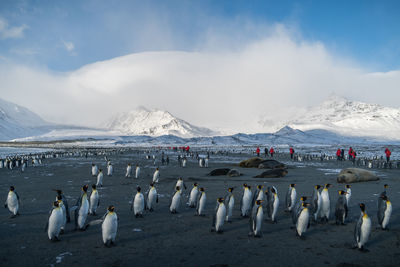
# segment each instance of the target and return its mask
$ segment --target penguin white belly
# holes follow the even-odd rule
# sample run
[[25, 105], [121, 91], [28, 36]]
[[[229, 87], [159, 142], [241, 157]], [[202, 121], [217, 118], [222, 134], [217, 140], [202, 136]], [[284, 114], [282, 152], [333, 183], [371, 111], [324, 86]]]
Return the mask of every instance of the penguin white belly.
[[256, 200], [264, 200], [264, 193], [261, 189], [259, 192]]
[[291, 211], [294, 207], [296, 203], [297, 199], [296, 200], [297, 194], [296, 189], [293, 188], [291, 194], [291, 204], [289, 208], [288, 206], [288, 210]]
[[251, 204], [251, 194], [248, 189], [247, 191], [246, 189], [244, 196], [243, 195], [242, 206], [242, 211], [241, 209], [242, 216], [248, 216]]
[[139, 193], [135, 195], [134, 204], [134, 214], [137, 215], [141, 215], [143, 213], [144, 207], [144, 199], [143, 194]]
[[324, 216], [329, 219], [330, 211], [330, 201], [329, 196], [327, 191], [323, 191], [321, 194], [322, 206], [321, 208], [322, 212], [322, 216]]
[[7, 200], [7, 206], [9, 210], [9, 211], [13, 213], [13, 215], [17, 215], [19, 207], [18, 199], [15, 193], [14, 192], [10, 192], [8, 195]]
[[140, 174], [140, 167], [137, 167], [135, 173], [135, 178], [138, 179]]
[[156, 171], [153, 176], [153, 183], [158, 183], [159, 179], [159, 171]]
[[204, 163], [205, 167], [208, 167], [209, 165], [208, 161], [209, 163], [209, 161], [206, 157], [205, 161], [205, 165]]
[[226, 216], [226, 210], [225, 205], [221, 204], [220, 203], [218, 210], [217, 210], [215, 226], [215, 230], [218, 232], [222, 231], [223, 223], [224, 225], [224, 220]]
[[64, 230], [65, 229], [66, 221], [66, 209], [64, 204], [62, 204], [61, 207], [62, 214], [63, 218], [61, 228], [62, 229]]
[[96, 186], [102, 186], [103, 182], [103, 174], [104, 173], [100, 172], [97, 177], [97, 182]]
[[346, 197], [346, 201], [348, 207], [351, 196], [351, 189], [347, 189], [346, 193], [347, 191], [347, 193], [345, 197]]
[[196, 203], [198, 195], [199, 192], [197, 188], [193, 188], [191, 191], [189, 201], [189, 206], [191, 206], [191, 207], [196, 205]]
[[273, 222], [274, 221], [276, 220], [276, 217], [279, 205], [279, 199], [276, 195], [275, 198], [275, 200], [273, 204], [273, 210], [271, 218]]
[[202, 215], [204, 214], [204, 210], [206, 202], [206, 195], [207, 194], [203, 193], [199, 201], [198, 214], [198, 215]]
[[113, 172], [113, 168], [110, 164], [108, 167], [108, 171], [107, 175], [110, 176], [112, 176]]
[[93, 191], [90, 197], [90, 214], [95, 214], [98, 206], [99, 200], [99, 195], [97, 189], [94, 193]]
[[226, 221], [229, 221], [231, 219], [233, 211], [234, 205], [235, 199], [234, 201], [234, 196], [232, 195], [229, 200], [228, 207], [227, 215], [226, 217]]
[[110, 214], [107, 214], [107, 215], [103, 222], [102, 227], [102, 233], [103, 243], [105, 244], [109, 241], [115, 242], [116, 235], [117, 233], [118, 223], [118, 219], [116, 214], [114, 213]]
[[157, 193], [156, 189], [152, 188], [149, 193], [148, 195], [148, 199], [147, 204], [149, 210], [152, 210], [154, 205], [155, 205], [157, 197]]
[[391, 215], [392, 211], [392, 207], [391, 203], [387, 203], [387, 207], [384, 214], [384, 218], [382, 222], [382, 228], [385, 229], [386, 229], [387, 226], [389, 222]]
[[255, 223], [254, 231], [254, 235], [256, 236], [260, 236], [261, 232], [261, 228], [264, 215], [262, 206], [261, 205], [258, 209], [258, 210]]
[[95, 167], [92, 167], [92, 176], [96, 176], [98, 171], [97, 168], [97, 166], [93, 166]]
[[182, 163], [182, 167], [186, 167], [186, 165], [187, 161], [185, 160], [183, 160]]
[[316, 222], [319, 215], [320, 215], [322, 202], [320, 193], [318, 193], [317, 205], [317, 209], [314, 215], [315, 216], [315, 220]]
[[309, 218], [309, 212], [307, 208], [303, 208], [303, 209], [301, 212], [297, 221], [296, 230], [298, 235], [301, 236], [302, 236], [302, 234], [306, 232], [308, 226]]
[[61, 228], [63, 220], [63, 216], [61, 208], [56, 208], [54, 209], [53, 209], [49, 219], [48, 228], [48, 236], [50, 240], [54, 239], [55, 237], [58, 238]]
[[78, 223], [78, 225], [79, 229], [83, 229], [85, 225], [87, 216], [89, 209], [89, 202], [86, 197], [83, 197], [81, 206], [79, 210]]
[[368, 240], [370, 234], [371, 226], [371, 221], [369, 217], [365, 218], [363, 218], [363, 221], [361, 227], [360, 240], [359, 238], [358, 247], [360, 248], [365, 245]]
[[172, 199], [170, 208], [170, 212], [177, 212], [179, 208], [180, 204], [180, 202], [181, 194], [179, 192], [175, 192], [175, 193]]

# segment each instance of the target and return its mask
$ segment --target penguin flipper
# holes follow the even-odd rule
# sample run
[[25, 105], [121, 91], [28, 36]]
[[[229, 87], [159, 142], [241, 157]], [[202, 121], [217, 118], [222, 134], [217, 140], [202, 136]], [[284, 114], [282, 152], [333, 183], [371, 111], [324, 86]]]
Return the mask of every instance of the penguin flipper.
[[354, 238], [356, 242], [357, 245], [360, 239], [361, 234], [362, 220], [362, 215], [361, 215], [356, 225], [355, 226], [354, 234]]
[[75, 209], [74, 214], [74, 221], [76, 229], [78, 229], [78, 223], [79, 209]]
[[158, 197], [158, 192], [156, 195], [156, 202], [157, 204], [159, 200]]
[[286, 194], [285, 205], [286, 205], [285, 207], [287, 208], [291, 206], [291, 190], [290, 187]]
[[378, 221], [379, 225], [381, 225], [383, 221], [384, 217], [384, 215], [386, 208], [387, 205], [386, 204], [383, 200], [381, 204], [379, 208], [378, 206], [377, 218], [378, 216]]

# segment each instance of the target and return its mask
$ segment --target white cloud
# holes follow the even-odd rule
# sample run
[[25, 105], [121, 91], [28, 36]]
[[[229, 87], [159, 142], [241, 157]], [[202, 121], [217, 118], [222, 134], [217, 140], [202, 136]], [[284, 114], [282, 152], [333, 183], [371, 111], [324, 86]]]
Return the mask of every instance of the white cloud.
[[63, 44], [65, 48], [68, 52], [72, 52], [75, 48], [75, 46], [73, 42], [71, 42], [63, 41]]
[[28, 26], [24, 24], [20, 26], [16, 26], [12, 27], [9, 25], [7, 20], [1, 17], [0, 18], [0, 37], [1, 39], [16, 38], [22, 38], [24, 35], [24, 31], [29, 28]]
[[219, 48], [217, 52], [204, 51], [194, 52], [171, 51], [138, 53], [90, 64], [70, 73], [55, 73], [35, 68], [0, 63], [0, 95], [6, 99], [31, 108], [47, 119], [64, 123], [74, 123], [93, 126], [98, 124], [114, 113], [129, 110], [141, 105], [151, 108], [165, 109], [190, 122], [203, 126], [216, 127], [245, 132], [258, 131], [257, 124], [261, 115], [267, 114], [269, 118], [282, 119], [296, 109], [321, 102], [333, 92], [351, 99], [392, 106], [398, 106], [400, 77], [400, 70], [386, 73], [371, 73], [356, 64], [331, 53], [319, 42], [308, 42], [294, 35], [280, 24], [267, 37], [245, 44], [242, 48], [232, 50]]

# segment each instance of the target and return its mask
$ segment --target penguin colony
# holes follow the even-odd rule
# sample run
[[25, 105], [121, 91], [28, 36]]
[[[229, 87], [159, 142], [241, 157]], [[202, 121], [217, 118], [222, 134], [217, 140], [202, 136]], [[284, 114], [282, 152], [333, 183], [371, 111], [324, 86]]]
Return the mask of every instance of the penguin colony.
[[[60, 240], [60, 235], [64, 233], [66, 224], [71, 221], [71, 212], [74, 211], [75, 229], [83, 231], [91, 225], [101, 224], [103, 244], [109, 247], [115, 243], [118, 226], [118, 217], [114, 205], [109, 205], [102, 219], [89, 222], [88, 215], [95, 216], [100, 203], [100, 196], [96, 188], [103, 186], [103, 172], [96, 164], [92, 164], [91, 175], [97, 178], [97, 183], [92, 185], [91, 193], [88, 192], [89, 185], [82, 185], [80, 196], [75, 206], [70, 207], [61, 189], [56, 189], [56, 199], [52, 204], [45, 228], [49, 239], [55, 241]], [[314, 186], [311, 198], [306, 196], [297, 197], [296, 184], [289, 184], [285, 199], [285, 211], [290, 214], [296, 235], [303, 240], [312, 220], [317, 223], [327, 223], [331, 217], [330, 184]], [[264, 185], [257, 185], [253, 193], [251, 186], [245, 183], [241, 191], [240, 204], [240, 214], [242, 218], [249, 218], [249, 236], [262, 237], [263, 222], [268, 220], [272, 223], [278, 223], [277, 216], [280, 201], [278, 191], [275, 186], [267, 187], [264, 192]], [[160, 171], [157, 167], [153, 174], [152, 180], [147, 191], [143, 194], [140, 186], [138, 186], [132, 200], [131, 210], [136, 217], [143, 217], [146, 210], [153, 212], [159, 200], [159, 194], [155, 186], [160, 182]], [[228, 187], [225, 197], [220, 197], [215, 200], [216, 206], [212, 217], [211, 232], [222, 233], [226, 222], [232, 222], [233, 211], [235, 207], [234, 187]], [[354, 234], [354, 247], [364, 251], [371, 232], [372, 224], [365, 203], [359, 203], [360, 217], [355, 225]], [[347, 184], [344, 189], [337, 192], [339, 196], [336, 204], [334, 213], [336, 224], [341, 225], [346, 224], [349, 204], [352, 195], [351, 186]], [[205, 188], [194, 182], [188, 196], [188, 206], [196, 210], [195, 215], [204, 217], [207, 198]], [[384, 185], [384, 191], [378, 196], [378, 212], [377, 216], [379, 227], [387, 231], [392, 211], [392, 204], [387, 193], [388, 185]], [[181, 177], [176, 182], [170, 201], [169, 210], [172, 214], [179, 213], [182, 206], [182, 202], [185, 197], [183, 193], [188, 188]], [[19, 215], [20, 200], [14, 186], [10, 186], [5, 205], [11, 213], [11, 217], [14, 218]], [[2, 167], [7, 166], [12, 169], [20, 166], [22, 172], [27, 166], [28, 157], [23, 157], [19, 160], [2, 162]], [[58, 157], [58, 153], [53, 155], [29, 156], [33, 166], [42, 164], [42, 158]], [[107, 176], [113, 176], [113, 166], [106, 156], [107, 168]], [[199, 158], [199, 167], [208, 167], [209, 155], [205, 159]], [[128, 164], [125, 177], [129, 179], [132, 175], [132, 165]], [[140, 179], [140, 166], [136, 165], [134, 179]], [[187, 157], [181, 167], [186, 167]], [[157, 159], [153, 154], [153, 162]], [[145, 156], [150, 159], [149, 155]]]

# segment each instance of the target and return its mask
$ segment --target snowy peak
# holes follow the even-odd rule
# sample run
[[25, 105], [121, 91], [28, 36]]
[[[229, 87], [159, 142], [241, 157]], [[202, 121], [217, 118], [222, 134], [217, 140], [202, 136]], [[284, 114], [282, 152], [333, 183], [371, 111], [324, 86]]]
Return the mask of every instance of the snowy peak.
[[106, 128], [112, 130], [119, 131], [127, 135], [148, 135], [152, 136], [171, 135], [188, 138], [192, 137], [207, 136], [211, 136], [217, 134], [209, 129], [192, 125], [181, 119], [177, 118], [167, 111], [157, 110], [151, 110], [141, 107], [138, 109], [123, 113], [118, 114], [111, 118], [106, 124]]

